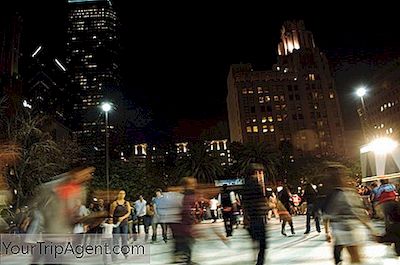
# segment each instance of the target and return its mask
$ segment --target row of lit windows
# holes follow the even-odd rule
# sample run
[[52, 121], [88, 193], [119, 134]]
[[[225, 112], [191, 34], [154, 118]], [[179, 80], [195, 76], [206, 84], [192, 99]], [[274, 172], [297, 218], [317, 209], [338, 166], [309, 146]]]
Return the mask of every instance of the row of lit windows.
[[394, 101], [392, 102], [390, 102], [386, 103], [380, 107], [380, 111], [382, 112], [387, 109], [392, 107], [395, 106], [396, 102]]
[[[262, 132], [264, 133], [271, 132], [271, 133], [275, 131], [275, 129], [274, 125], [262, 125]], [[257, 126], [247, 126], [246, 128], [246, 132], [249, 133], [258, 133], [259, 131], [259, 127]]]

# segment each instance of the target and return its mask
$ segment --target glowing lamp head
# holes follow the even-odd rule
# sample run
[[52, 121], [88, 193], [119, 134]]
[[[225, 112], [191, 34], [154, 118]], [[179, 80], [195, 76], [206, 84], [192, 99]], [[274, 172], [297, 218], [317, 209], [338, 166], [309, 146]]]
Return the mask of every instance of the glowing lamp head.
[[377, 154], [382, 154], [380, 155], [388, 154], [394, 151], [398, 145], [398, 142], [386, 137], [382, 138], [379, 138], [372, 141], [372, 142], [365, 146], [361, 148], [360, 152], [363, 153], [371, 152], [371, 151]]
[[365, 87], [361, 87], [357, 89], [356, 92], [356, 93], [358, 97], [362, 97], [365, 96], [367, 91]]
[[106, 102], [107, 103], [103, 103], [101, 107], [104, 112], [109, 112], [110, 111], [112, 107], [111, 104]]

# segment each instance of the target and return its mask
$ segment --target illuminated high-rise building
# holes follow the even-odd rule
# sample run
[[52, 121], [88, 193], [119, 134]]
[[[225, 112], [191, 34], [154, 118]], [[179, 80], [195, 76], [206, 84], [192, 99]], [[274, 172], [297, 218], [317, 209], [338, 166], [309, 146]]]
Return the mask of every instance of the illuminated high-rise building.
[[[68, 34], [67, 46], [68, 52], [67, 65], [67, 69], [71, 83], [71, 88], [76, 96], [75, 103], [73, 107], [75, 115], [75, 133], [79, 143], [84, 147], [84, 152], [87, 159], [104, 157], [105, 143], [105, 129], [104, 116], [100, 108], [101, 101], [113, 101], [113, 94], [119, 91], [120, 81], [118, 55], [119, 48], [118, 31], [119, 22], [111, 1], [107, 0], [68, 0], [69, 5], [68, 24]], [[111, 120], [109, 127], [111, 131], [115, 128]]]
[[332, 76], [327, 59], [323, 53], [315, 45], [313, 35], [310, 31], [306, 30], [303, 21], [289, 21], [284, 23], [281, 32], [281, 41], [278, 46], [278, 59], [272, 70], [262, 71], [255, 71], [250, 64], [231, 65], [228, 80], [228, 95], [227, 99], [230, 134], [231, 140], [244, 143], [251, 142], [264, 142], [273, 150], [279, 149], [283, 144], [291, 146], [295, 155], [300, 156], [307, 153], [318, 155], [325, 155], [344, 154], [343, 136], [344, 132], [339, 103]]

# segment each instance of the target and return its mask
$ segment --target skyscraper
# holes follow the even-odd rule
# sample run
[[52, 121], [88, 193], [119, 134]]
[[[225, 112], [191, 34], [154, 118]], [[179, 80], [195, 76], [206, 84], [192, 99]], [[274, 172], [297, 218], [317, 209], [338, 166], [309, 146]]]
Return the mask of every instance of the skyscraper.
[[377, 138], [386, 137], [390, 137], [397, 141], [400, 141], [400, 122], [398, 118], [398, 114], [400, 110], [400, 69], [400, 59], [397, 59], [384, 66], [372, 76], [368, 82], [368, 92], [364, 97], [364, 105], [360, 103], [358, 106], [358, 112], [364, 134], [364, 142], [365, 144]]
[[[104, 117], [101, 112], [100, 105], [102, 101], [113, 101], [113, 95], [118, 92], [120, 83], [118, 53], [119, 48], [118, 41], [118, 21], [116, 13], [110, 0], [69, 0], [68, 34], [67, 46], [68, 52], [67, 65], [67, 69], [71, 83], [71, 88], [76, 96], [75, 103], [73, 107], [76, 119], [75, 122], [76, 127], [75, 132], [79, 143], [84, 147], [84, 151], [86, 158], [99, 158], [104, 157], [105, 143], [105, 130]], [[112, 122], [109, 128], [114, 129]]]
[[280, 148], [283, 143], [290, 143], [296, 156], [308, 153], [318, 155], [344, 154], [343, 133], [343, 126], [337, 94], [334, 87], [334, 81], [326, 57], [315, 45], [313, 35], [310, 31], [306, 30], [303, 21], [286, 21], [283, 26], [281, 32], [281, 41], [278, 46], [278, 59], [272, 70], [262, 71], [255, 71], [251, 64], [232, 65], [228, 77], [228, 95], [227, 99], [229, 124], [231, 141], [245, 142], [265, 142], [272, 150]]
[[19, 69], [19, 65], [21, 54], [20, 50], [22, 26], [22, 17], [17, 14], [11, 14], [7, 13], [0, 17], [0, 96], [7, 96], [8, 100], [9, 110], [13, 113], [21, 104], [22, 84]]

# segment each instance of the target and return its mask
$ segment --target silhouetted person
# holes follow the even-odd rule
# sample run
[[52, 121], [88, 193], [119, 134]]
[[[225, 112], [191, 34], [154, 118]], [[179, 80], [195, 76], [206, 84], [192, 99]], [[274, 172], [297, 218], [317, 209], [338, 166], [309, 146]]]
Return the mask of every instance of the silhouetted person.
[[318, 209], [317, 204], [316, 206], [317, 200], [317, 192], [312, 186], [310, 183], [307, 183], [305, 189], [303, 197], [303, 201], [307, 202], [306, 226], [306, 230], [304, 234], [308, 234], [310, 233], [311, 225], [311, 216], [315, 217], [314, 218], [317, 232], [320, 233], [321, 231], [320, 227], [320, 223]]
[[231, 200], [230, 193], [227, 188], [227, 184], [224, 184], [222, 189], [221, 198], [222, 213], [227, 237], [232, 236], [233, 222], [233, 205]]
[[266, 199], [264, 196], [263, 188], [258, 181], [259, 178], [263, 178], [265, 176], [263, 175], [264, 167], [260, 164], [255, 164], [250, 164], [246, 175], [242, 198], [244, 210], [248, 219], [249, 225], [249, 231], [250, 235], [254, 242], [257, 242], [259, 247], [259, 251], [256, 264], [260, 265], [264, 264], [266, 244], [266, 216], [267, 210], [266, 203]]

